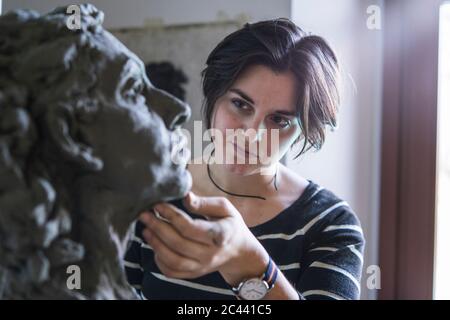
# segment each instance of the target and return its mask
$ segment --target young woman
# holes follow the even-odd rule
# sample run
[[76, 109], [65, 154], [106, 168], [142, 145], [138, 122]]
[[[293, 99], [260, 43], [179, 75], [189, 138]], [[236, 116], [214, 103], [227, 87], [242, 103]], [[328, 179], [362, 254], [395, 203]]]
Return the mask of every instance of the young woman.
[[[256, 155], [256, 161], [225, 162], [215, 158], [215, 151], [209, 155], [216, 161], [189, 164], [188, 168], [193, 178], [192, 190], [185, 199], [159, 204], [152, 209], [160, 215], [144, 212], [136, 224], [135, 233], [125, 257], [125, 263], [128, 280], [145, 299], [358, 299], [360, 294], [360, 280], [363, 261], [364, 239], [358, 218], [347, 203], [330, 191], [303, 177], [281, 164], [280, 160], [293, 145], [301, 143], [300, 155], [311, 148], [320, 149], [325, 139], [326, 125], [335, 127], [339, 101], [338, 78], [338, 64], [335, 54], [323, 38], [307, 34], [287, 19], [275, 19], [247, 25], [223, 39], [209, 55], [203, 75], [203, 89], [205, 97], [204, 117], [209, 129], [215, 129], [225, 137], [228, 130], [266, 129], [267, 136], [257, 135], [247, 141], [244, 147], [231, 143], [231, 149], [237, 153], [232, 158], [248, 159]], [[269, 163], [263, 163], [252, 147], [262, 148], [273, 160]], [[215, 149], [230, 150], [230, 143], [223, 139], [214, 139]], [[268, 143], [276, 130], [279, 142], [275, 148]]]

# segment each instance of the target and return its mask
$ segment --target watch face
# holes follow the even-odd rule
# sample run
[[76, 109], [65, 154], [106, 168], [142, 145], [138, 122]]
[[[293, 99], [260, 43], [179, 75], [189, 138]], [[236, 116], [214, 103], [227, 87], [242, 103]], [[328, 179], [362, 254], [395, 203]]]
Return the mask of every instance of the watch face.
[[263, 298], [266, 294], [268, 290], [268, 286], [267, 283], [257, 278], [253, 278], [255, 279], [250, 279], [245, 282], [242, 286], [239, 292], [239, 295], [246, 300], [258, 300]]

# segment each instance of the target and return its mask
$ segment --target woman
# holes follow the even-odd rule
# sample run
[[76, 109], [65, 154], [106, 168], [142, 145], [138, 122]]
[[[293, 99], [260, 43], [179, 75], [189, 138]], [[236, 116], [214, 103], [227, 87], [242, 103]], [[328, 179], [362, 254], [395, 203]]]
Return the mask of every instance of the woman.
[[[125, 257], [125, 265], [129, 281], [145, 299], [359, 299], [364, 239], [358, 218], [349, 206], [330, 191], [298, 175], [279, 162], [289, 149], [302, 140], [301, 154], [312, 148], [320, 149], [324, 141], [326, 125], [335, 126], [339, 101], [337, 60], [333, 51], [321, 37], [306, 34], [288, 19], [276, 19], [246, 25], [241, 29], [229, 35], [210, 53], [203, 75], [203, 88], [205, 99], [204, 116], [208, 127], [228, 137], [228, 129], [263, 129], [267, 133], [262, 139], [260, 134], [250, 136], [243, 146], [232, 145], [233, 160], [256, 157], [256, 161], [224, 162], [224, 155], [216, 157], [214, 151], [210, 155], [214, 161], [198, 164], [191, 163], [188, 168], [193, 178], [192, 191], [182, 200], [159, 204], [153, 208], [158, 215], [149, 212], [143, 213], [136, 225], [135, 234]], [[254, 146], [264, 150], [272, 161], [263, 163], [261, 154], [252, 152]], [[214, 138], [214, 150], [228, 146], [227, 139]], [[275, 147], [267, 143], [276, 132], [279, 142]]]

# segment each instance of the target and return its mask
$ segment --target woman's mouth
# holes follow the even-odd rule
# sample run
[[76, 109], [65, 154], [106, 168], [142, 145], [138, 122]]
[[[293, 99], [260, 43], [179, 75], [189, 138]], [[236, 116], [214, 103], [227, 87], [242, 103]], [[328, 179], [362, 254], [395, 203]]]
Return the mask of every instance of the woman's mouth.
[[232, 144], [235, 148], [235, 150], [236, 150], [242, 154], [244, 154], [248, 156], [252, 156], [258, 158], [260, 157], [255, 153], [249, 151], [248, 149], [240, 147], [239, 145], [233, 142]]

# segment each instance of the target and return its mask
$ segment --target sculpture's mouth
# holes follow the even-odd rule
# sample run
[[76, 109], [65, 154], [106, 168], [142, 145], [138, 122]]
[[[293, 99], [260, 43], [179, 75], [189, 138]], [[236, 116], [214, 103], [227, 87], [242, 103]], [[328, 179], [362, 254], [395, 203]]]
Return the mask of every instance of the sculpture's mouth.
[[192, 186], [192, 178], [190, 173], [187, 169], [187, 165], [190, 159], [190, 150], [187, 148], [188, 140], [185, 135], [182, 134], [180, 130], [175, 130], [170, 133], [170, 139], [171, 143], [167, 147], [166, 152], [170, 151], [169, 163], [167, 157], [162, 157], [162, 161], [158, 164], [157, 168], [152, 171], [151, 175], [158, 175], [155, 179], [156, 183], [152, 185], [148, 185], [139, 198], [134, 209], [134, 213], [136, 216], [145, 211], [149, 211], [157, 202], [166, 202], [182, 198], [187, 195]]
[[161, 185], [156, 189], [148, 190], [142, 194], [140, 201], [137, 201], [136, 206], [134, 210], [136, 216], [145, 211], [149, 211], [155, 205], [160, 202], [166, 202], [185, 197], [191, 189], [192, 185], [192, 177], [189, 171], [184, 167], [178, 166], [175, 170], [169, 169], [172, 175], [167, 179], [163, 185]]
[[182, 167], [186, 169], [186, 167], [191, 155], [190, 151], [187, 147], [188, 142], [186, 136], [182, 134], [180, 130], [174, 130], [171, 135], [171, 159], [174, 164]]

